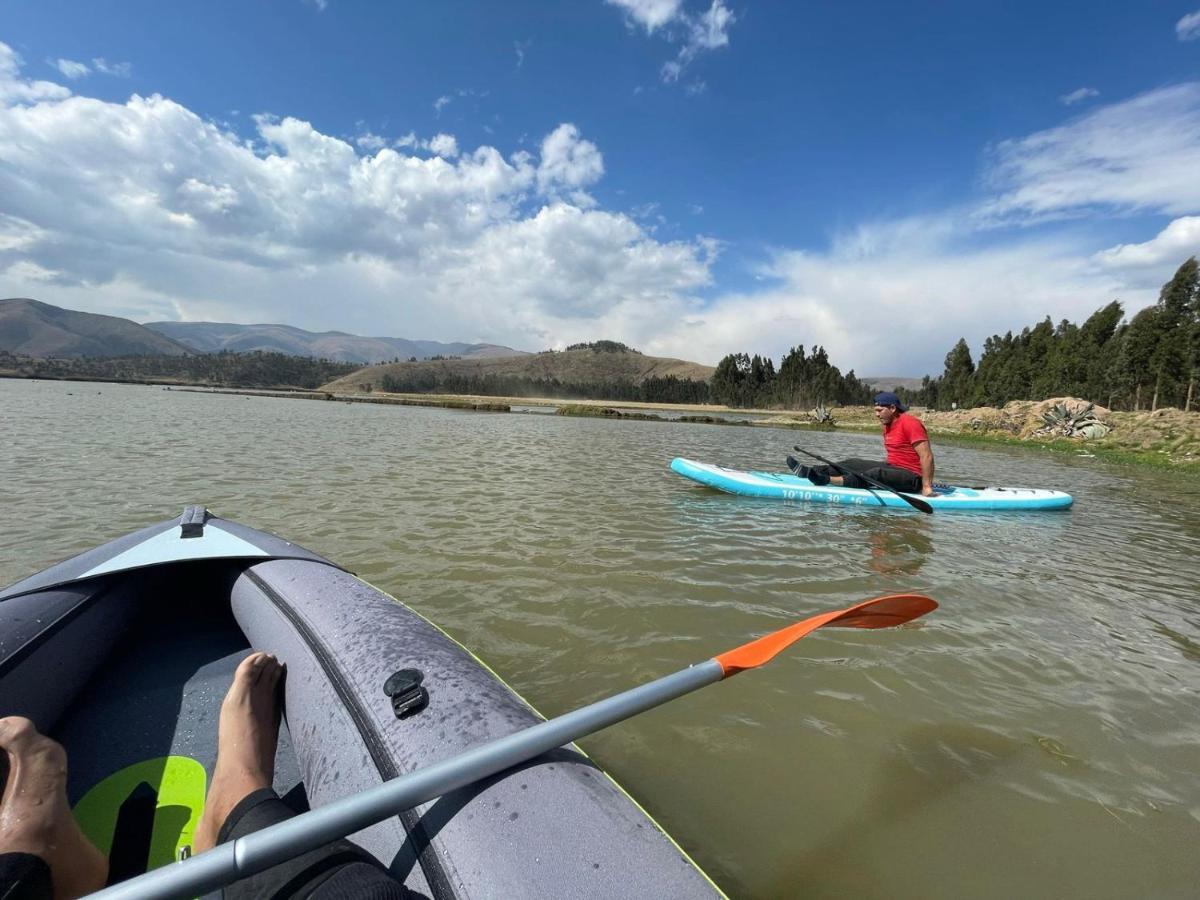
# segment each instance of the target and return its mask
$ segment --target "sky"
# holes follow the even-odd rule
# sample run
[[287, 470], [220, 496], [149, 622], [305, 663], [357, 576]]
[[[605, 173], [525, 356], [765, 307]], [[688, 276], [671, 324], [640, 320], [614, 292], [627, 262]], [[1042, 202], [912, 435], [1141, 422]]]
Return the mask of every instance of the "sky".
[[532, 352], [595, 339], [620, 340], [646, 353], [713, 364], [732, 351], [781, 358], [792, 346], [824, 344], [835, 364], [864, 376], [937, 374], [960, 336], [978, 353], [984, 338], [1051, 318], [1079, 321], [1114, 298], [1131, 314], [1150, 303], [1185, 258], [1200, 251], [1200, 0], [1091, 3], [756, 0], [573, 0], [569, 3], [378, 0], [207, 0], [200, 2], [5, 0], [0, 5], [0, 293], [131, 319], [280, 322], [318, 331], [503, 344]]

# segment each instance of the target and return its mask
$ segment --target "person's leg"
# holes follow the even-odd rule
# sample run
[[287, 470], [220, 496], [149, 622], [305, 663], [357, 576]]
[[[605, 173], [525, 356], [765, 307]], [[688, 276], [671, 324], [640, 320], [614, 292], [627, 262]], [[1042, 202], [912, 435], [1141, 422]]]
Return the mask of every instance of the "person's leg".
[[[835, 468], [827, 465], [809, 466], [800, 464], [790, 455], [787, 460], [789, 467], [798, 476], [809, 480], [816, 486], [830, 485], [853, 487], [865, 487], [869, 485], [855, 476], [856, 472], [867, 470], [881, 465], [876, 461], [854, 458], [838, 461]], [[839, 474], [839, 470], [847, 475]]]
[[921, 493], [922, 481], [920, 476], [908, 470], [893, 466], [881, 465], [865, 471], [866, 475], [898, 491], [909, 493]]
[[217, 761], [202, 816], [196, 830], [195, 852], [202, 852], [216, 845], [221, 826], [241, 800], [257, 791], [271, 788], [274, 776], [274, 765], [281, 715], [278, 691], [285, 669], [273, 656], [258, 652], [250, 655], [239, 664], [219, 715]]
[[[217, 762], [206, 805], [196, 832], [196, 848], [199, 852], [291, 818], [296, 814], [271, 788], [281, 715], [279, 692], [286, 671], [273, 656], [254, 652], [239, 664], [219, 717]], [[260, 873], [238, 880], [224, 889], [224, 896], [233, 900], [240, 898], [337, 897], [360, 897], [378, 900], [404, 900], [412, 895], [367, 853], [344, 838], [303, 854]]]
[[19, 897], [26, 879], [32, 892], [36, 883], [45, 884], [45, 871], [34, 859], [43, 861], [47, 868], [55, 899], [78, 897], [100, 889], [105, 885], [108, 869], [107, 860], [82, 832], [72, 815], [66, 793], [67, 760], [65, 751], [58, 743], [38, 732], [30, 720], [19, 717], [0, 718], [0, 746], [7, 758], [7, 777], [0, 802], [0, 857], [8, 883], [0, 883], [0, 895]]

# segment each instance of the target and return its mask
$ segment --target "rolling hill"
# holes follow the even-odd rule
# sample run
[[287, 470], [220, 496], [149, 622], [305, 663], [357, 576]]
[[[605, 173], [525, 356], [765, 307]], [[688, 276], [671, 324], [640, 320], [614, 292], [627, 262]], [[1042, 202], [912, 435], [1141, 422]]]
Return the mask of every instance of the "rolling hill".
[[448, 377], [458, 379], [521, 379], [537, 382], [555, 380], [562, 383], [592, 384], [625, 382], [639, 384], [650, 378], [673, 378], [707, 382], [715, 370], [711, 367], [682, 360], [649, 356], [633, 351], [598, 351], [591, 348], [563, 351], [551, 351], [514, 357], [471, 358], [394, 363], [366, 367], [327, 384], [323, 389], [334, 393], [364, 389], [368, 385], [381, 390], [385, 376], [400, 381], [444, 381]]
[[147, 323], [147, 327], [193, 349], [204, 352], [251, 352], [257, 350], [364, 364], [379, 363], [399, 357], [423, 359], [438, 355], [471, 358], [524, 355], [524, 351], [491, 344], [448, 343], [387, 337], [366, 337], [335, 331], [317, 333], [282, 324], [244, 324], [200, 322], [176, 322], [165, 321]]
[[123, 318], [70, 310], [26, 298], [0, 299], [0, 350], [36, 358], [108, 357], [144, 355], [184, 356], [194, 354], [194, 350], [160, 333]]

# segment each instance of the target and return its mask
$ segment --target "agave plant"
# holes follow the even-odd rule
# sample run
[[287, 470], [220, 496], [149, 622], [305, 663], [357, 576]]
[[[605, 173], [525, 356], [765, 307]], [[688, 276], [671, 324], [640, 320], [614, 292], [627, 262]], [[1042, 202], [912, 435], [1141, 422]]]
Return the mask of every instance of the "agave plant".
[[1093, 413], [1094, 403], [1089, 403], [1073, 413], [1065, 404], [1060, 402], [1041, 415], [1045, 424], [1035, 432], [1040, 435], [1060, 435], [1068, 437], [1094, 438], [1103, 437], [1111, 430], [1111, 426], [1099, 420]]
[[831, 410], [822, 404], [818, 404], [810, 413], [810, 418], [814, 424], [829, 425], [831, 426], [836, 424]]

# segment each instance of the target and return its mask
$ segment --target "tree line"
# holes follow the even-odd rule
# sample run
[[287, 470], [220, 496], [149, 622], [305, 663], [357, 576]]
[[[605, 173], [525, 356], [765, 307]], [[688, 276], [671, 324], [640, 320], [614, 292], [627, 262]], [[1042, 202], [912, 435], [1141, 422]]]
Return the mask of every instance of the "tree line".
[[1172, 279], [1162, 286], [1157, 303], [1138, 312], [1127, 322], [1123, 322], [1124, 309], [1118, 300], [1101, 307], [1079, 326], [1065, 319], [1055, 326], [1049, 318], [1016, 334], [994, 335], [986, 340], [977, 366], [963, 338], [946, 355], [944, 372], [936, 378], [926, 376], [919, 391], [899, 391], [910, 402], [938, 409], [1000, 406], [1013, 399], [1039, 400], [1059, 396], [1077, 396], [1112, 409], [1142, 410], [1174, 405], [1188, 411], [1197, 403], [1196, 386], [1200, 371], [1200, 267], [1193, 256], [1181, 265]]
[[814, 345], [806, 356], [804, 346], [793, 347], [783, 358], [777, 371], [771, 358], [743, 353], [729, 354], [720, 360], [712, 377], [710, 391], [713, 402], [733, 407], [779, 408], [800, 409], [832, 404], [851, 405], [870, 404], [873, 393], [871, 387], [857, 378], [852, 370], [845, 375], [829, 361], [828, 354], [822, 346]]
[[358, 364], [260, 351], [241, 353], [228, 351], [184, 356], [146, 355], [119, 357], [80, 357], [56, 359], [33, 358], [0, 351], [0, 369], [25, 377], [56, 379], [100, 380], [128, 382], [151, 382], [165, 380], [224, 387], [292, 388], [313, 389], [362, 367]]
[[599, 382], [576, 382], [516, 375], [467, 374], [412, 368], [382, 375], [380, 386], [383, 391], [401, 393], [439, 393], [487, 396], [538, 397], [557, 399], [591, 399], [656, 403], [676, 403], [701, 404], [710, 402], [710, 390], [708, 382], [668, 376], [647, 378], [637, 383], [627, 379]]

